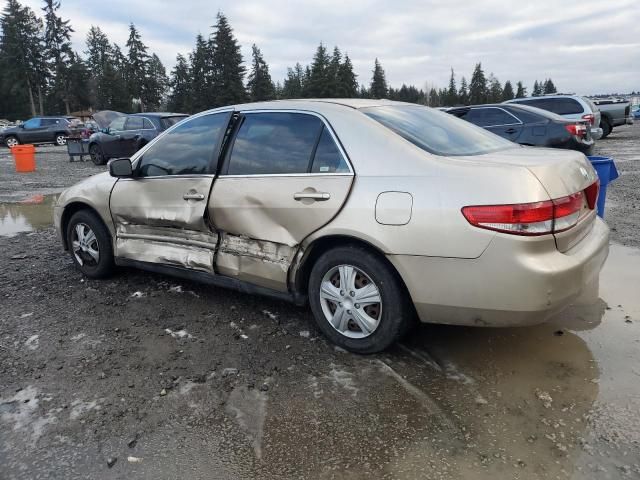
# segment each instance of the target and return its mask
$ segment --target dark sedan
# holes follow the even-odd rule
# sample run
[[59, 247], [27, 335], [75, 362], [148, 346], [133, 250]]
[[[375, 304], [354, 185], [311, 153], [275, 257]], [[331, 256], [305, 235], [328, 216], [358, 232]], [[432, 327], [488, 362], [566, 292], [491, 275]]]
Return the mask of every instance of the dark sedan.
[[481, 105], [451, 108], [446, 112], [484, 128], [504, 138], [523, 145], [570, 149], [590, 154], [594, 143], [588, 122], [582, 121], [569, 120], [551, 112], [526, 105], [504, 104], [497, 105]]
[[95, 133], [89, 137], [89, 150], [92, 161], [97, 165], [104, 165], [110, 158], [129, 157], [143, 147], [162, 132], [188, 116], [184, 114], [153, 112], [155, 113], [142, 113], [119, 116], [112, 121], [106, 129]]

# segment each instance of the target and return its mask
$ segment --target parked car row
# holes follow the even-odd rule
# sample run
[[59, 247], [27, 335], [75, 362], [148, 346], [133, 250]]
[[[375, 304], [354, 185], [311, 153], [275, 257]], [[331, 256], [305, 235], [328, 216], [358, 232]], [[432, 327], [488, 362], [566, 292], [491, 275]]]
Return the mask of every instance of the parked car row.
[[524, 145], [571, 149], [580, 151], [588, 155], [592, 153], [595, 141], [610, 134], [614, 126], [633, 123], [630, 102], [615, 102], [597, 101], [602, 104], [603, 111], [590, 99], [574, 95], [558, 94], [514, 99], [498, 104], [447, 108], [446, 112], [482, 127], [511, 141]]

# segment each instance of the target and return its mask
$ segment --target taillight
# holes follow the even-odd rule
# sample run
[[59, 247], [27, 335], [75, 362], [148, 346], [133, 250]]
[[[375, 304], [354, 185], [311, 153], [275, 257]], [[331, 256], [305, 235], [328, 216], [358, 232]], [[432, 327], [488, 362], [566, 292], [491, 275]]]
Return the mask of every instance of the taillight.
[[582, 119], [589, 122], [592, 125], [596, 124], [595, 123], [595, 115], [593, 114], [586, 114], [582, 116]]
[[599, 179], [592, 184], [587, 187], [584, 191], [586, 199], [588, 206], [592, 210], [596, 208], [597, 201], [599, 193], [600, 184]]
[[477, 227], [511, 234], [529, 236], [543, 235], [566, 230], [574, 226], [578, 222], [584, 198], [583, 191], [568, 196], [553, 200], [520, 204], [471, 206], [463, 207], [462, 213], [469, 223]]
[[571, 135], [578, 136], [582, 136], [586, 135], [586, 126], [582, 124], [567, 124], [566, 126], [565, 124], [565, 128]]

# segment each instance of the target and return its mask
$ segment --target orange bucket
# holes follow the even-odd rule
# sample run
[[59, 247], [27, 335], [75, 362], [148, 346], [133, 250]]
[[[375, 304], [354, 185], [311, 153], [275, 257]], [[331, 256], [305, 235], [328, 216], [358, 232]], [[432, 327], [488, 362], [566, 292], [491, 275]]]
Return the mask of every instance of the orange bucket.
[[12, 147], [11, 151], [14, 158], [16, 168], [16, 172], [20, 172], [24, 173], [28, 172], [32, 172], [36, 170], [35, 155], [35, 149], [34, 145], [18, 145]]

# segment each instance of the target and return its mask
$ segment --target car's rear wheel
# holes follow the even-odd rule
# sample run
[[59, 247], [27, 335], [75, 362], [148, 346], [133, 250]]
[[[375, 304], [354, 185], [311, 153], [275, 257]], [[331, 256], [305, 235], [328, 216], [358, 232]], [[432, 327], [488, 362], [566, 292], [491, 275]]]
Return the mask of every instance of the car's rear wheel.
[[112, 273], [114, 266], [114, 259], [110, 233], [102, 221], [93, 213], [87, 210], [80, 210], [71, 217], [66, 229], [67, 243], [74, 263], [82, 273], [91, 278], [103, 278], [108, 276]]
[[9, 148], [19, 145], [20, 142], [19, 141], [16, 136], [10, 136], [5, 139], [5, 145]]
[[56, 145], [61, 146], [65, 146], [67, 142], [67, 138], [65, 134], [59, 133], [57, 133], [55, 137], [55, 141]]
[[104, 155], [100, 146], [96, 144], [91, 144], [89, 151], [92, 162], [96, 165], [104, 165], [106, 162], [106, 158]]
[[322, 254], [311, 270], [309, 282], [309, 300], [316, 323], [322, 332], [337, 345], [353, 352], [366, 354], [382, 351], [401, 338], [413, 322], [414, 314], [400, 280], [389, 264], [368, 250], [355, 245], [335, 248]]
[[605, 138], [611, 133], [612, 129], [611, 125], [607, 119], [603, 118], [601, 121], [601, 127], [603, 131], [602, 137], [600, 138]]

